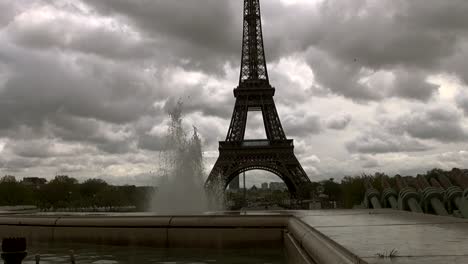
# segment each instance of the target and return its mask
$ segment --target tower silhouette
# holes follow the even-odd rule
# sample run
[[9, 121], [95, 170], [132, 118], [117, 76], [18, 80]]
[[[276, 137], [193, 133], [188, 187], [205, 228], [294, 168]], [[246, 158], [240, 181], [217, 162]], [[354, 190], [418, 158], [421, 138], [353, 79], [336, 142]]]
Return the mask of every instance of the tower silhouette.
[[[275, 90], [269, 82], [263, 42], [260, 7], [259, 0], [244, 0], [244, 12], [242, 54], [239, 83], [238, 87], [233, 90], [236, 100], [230, 125], [225, 141], [219, 142], [219, 156], [205, 184], [209, 192], [222, 187], [223, 191], [231, 181], [242, 172], [257, 169], [268, 171], [277, 175], [285, 182], [291, 194], [297, 198], [304, 198], [308, 196], [308, 188], [310, 181], [295, 155], [294, 150], [293, 140], [287, 139], [282, 127], [273, 98]], [[261, 111], [267, 139], [263, 140], [244, 140], [248, 111]]]

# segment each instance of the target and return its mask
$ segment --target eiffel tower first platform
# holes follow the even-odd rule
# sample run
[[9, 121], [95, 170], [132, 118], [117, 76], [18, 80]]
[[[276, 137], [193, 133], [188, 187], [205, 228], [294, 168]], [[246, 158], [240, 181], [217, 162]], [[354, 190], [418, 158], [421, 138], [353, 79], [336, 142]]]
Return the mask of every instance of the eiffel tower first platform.
[[[285, 183], [292, 196], [299, 199], [308, 197], [308, 188], [310, 180], [294, 154], [293, 140], [287, 139], [282, 127], [273, 98], [276, 89], [270, 85], [266, 63], [263, 41], [259, 0], [244, 0], [243, 42], [239, 86], [233, 90], [236, 100], [230, 125], [225, 141], [219, 142], [219, 156], [205, 184], [206, 189], [212, 192], [220, 189], [224, 191], [229, 183], [242, 172], [257, 169], [272, 172], [281, 178]], [[246, 128], [247, 116], [249, 111], [262, 111], [267, 140], [245, 140], [244, 136]]]

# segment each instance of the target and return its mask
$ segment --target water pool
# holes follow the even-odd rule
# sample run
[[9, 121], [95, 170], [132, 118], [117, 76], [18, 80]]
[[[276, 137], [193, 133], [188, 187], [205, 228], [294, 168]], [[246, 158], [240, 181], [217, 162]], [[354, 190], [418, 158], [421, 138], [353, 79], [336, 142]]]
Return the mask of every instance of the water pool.
[[48, 264], [51, 263], [70, 263], [70, 250], [73, 250], [76, 262], [79, 264], [85, 263], [102, 264], [125, 263], [163, 263], [167, 264], [190, 263], [224, 263], [228, 264], [241, 263], [259, 263], [280, 264], [287, 263], [284, 250], [280, 248], [276, 249], [192, 249], [164, 249], [145, 247], [132, 247], [95, 245], [74, 243], [53, 243], [51, 244], [38, 244], [28, 246], [28, 255], [23, 263], [31, 264], [35, 263], [35, 254], [40, 255], [41, 259], [40, 263]]

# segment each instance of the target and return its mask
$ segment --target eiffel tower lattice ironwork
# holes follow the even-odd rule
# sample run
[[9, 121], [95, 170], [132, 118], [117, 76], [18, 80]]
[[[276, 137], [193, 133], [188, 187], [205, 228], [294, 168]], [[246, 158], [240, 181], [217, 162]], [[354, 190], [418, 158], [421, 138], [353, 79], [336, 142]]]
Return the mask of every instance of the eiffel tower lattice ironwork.
[[[273, 173], [280, 177], [286, 184], [291, 194], [297, 198], [304, 198], [308, 196], [308, 188], [310, 180], [294, 154], [293, 140], [287, 139], [281, 124], [273, 98], [276, 90], [269, 84], [263, 41], [259, 0], [244, 0], [243, 42], [239, 86], [233, 90], [236, 100], [232, 117], [226, 140], [219, 143], [219, 156], [205, 184], [209, 192], [220, 188], [224, 190], [233, 179], [243, 172], [255, 169], [265, 170]], [[263, 118], [267, 140], [244, 140], [248, 111], [261, 111]]]

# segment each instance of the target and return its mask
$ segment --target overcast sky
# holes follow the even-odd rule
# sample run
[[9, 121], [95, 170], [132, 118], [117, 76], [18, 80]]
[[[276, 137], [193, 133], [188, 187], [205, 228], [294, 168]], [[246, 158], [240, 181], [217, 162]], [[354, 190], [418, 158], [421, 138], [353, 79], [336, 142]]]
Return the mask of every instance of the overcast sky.
[[[207, 174], [217, 157], [218, 141], [225, 139], [234, 103], [232, 90], [238, 82], [242, 27], [242, 0], [0, 0], [0, 174], [51, 177], [57, 174], [67, 174], [78, 178], [101, 177], [114, 182], [148, 184], [157, 168], [168, 120], [167, 111], [180, 98], [184, 101], [185, 123], [188, 134], [194, 124], [203, 138]], [[416, 174], [434, 168], [468, 167], [468, 90], [468, 0], [413, 0], [262, 0], [265, 47], [271, 84], [277, 88], [275, 101], [287, 136], [295, 140], [295, 152], [312, 181], [380, 171], [390, 174]], [[250, 115], [248, 137], [255, 138], [263, 134], [259, 115]]]

